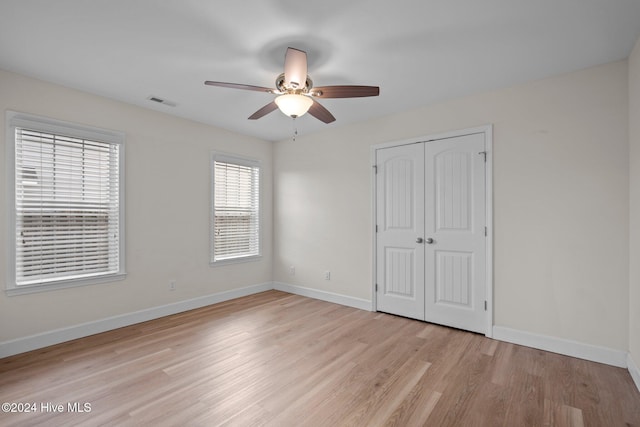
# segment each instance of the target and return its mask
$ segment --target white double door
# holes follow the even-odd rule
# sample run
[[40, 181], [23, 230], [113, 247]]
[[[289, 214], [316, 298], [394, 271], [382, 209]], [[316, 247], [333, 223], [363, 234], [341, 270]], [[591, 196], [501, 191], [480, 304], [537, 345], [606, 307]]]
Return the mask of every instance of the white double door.
[[485, 133], [479, 133], [376, 150], [376, 300], [377, 310], [486, 334], [488, 324], [486, 308], [486, 284]]

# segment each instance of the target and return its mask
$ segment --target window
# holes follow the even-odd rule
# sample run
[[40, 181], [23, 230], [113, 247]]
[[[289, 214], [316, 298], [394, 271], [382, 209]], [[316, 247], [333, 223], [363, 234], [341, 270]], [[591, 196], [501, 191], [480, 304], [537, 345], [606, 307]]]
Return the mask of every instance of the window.
[[233, 157], [214, 153], [211, 160], [212, 195], [211, 218], [211, 264], [215, 264], [234, 261], [250, 260], [260, 256], [260, 221], [259, 198], [260, 166], [257, 161]]
[[117, 280], [124, 277], [124, 199], [122, 189], [124, 136], [120, 133], [85, 127], [29, 115], [9, 112], [7, 116], [7, 158], [9, 175], [10, 215], [13, 236], [10, 237], [10, 278], [7, 289], [9, 295]]

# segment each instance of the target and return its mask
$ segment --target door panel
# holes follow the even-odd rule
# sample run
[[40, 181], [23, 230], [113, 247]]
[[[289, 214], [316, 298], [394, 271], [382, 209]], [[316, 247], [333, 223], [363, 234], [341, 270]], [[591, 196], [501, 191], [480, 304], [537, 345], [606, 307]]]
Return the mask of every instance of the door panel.
[[436, 304], [452, 304], [471, 308], [471, 297], [473, 293], [472, 284], [472, 260], [473, 254], [469, 252], [462, 252], [440, 251], [435, 250], [436, 263], [435, 261]]
[[377, 267], [376, 278], [378, 285], [376, 296], [378, 310], [413, 318], [424, 320], [424, 245], [416, 242], [417, 237], [424, 236], [424, 144], [413, 144], [404, 146], [377, 150], [376, 157], [378, 172], [376, 176], [377, 202], [376, 212], [378, 225], [377, 242]]
[[415, 290], [416, 286], [414, 274], [416, 268], [415, 249], [388, 247], [385, 250], [385, 294], [399, 296], [407, 298], [415, 298]]
[[[448, 230], [468, 231], [470, 226], [471, 200], [472, 189], [469, 175], [471, 152], [462, 152], [456, 149], [449, 149], [436, 154], [432, 160], [434, 166], [435, 186], [436, 229], [441, 231]], [[428, 154], [435, 150], [431, 149]]]
[[415, 164], [417, 160], [399, 157], [394, 157], [383, 162], [383, 175], [386, 201], [385, 206], [385, 230], [415, 230], [416, 221], [414, 208], [416, 186], [414, 182], [416, 168], [420, 166]]

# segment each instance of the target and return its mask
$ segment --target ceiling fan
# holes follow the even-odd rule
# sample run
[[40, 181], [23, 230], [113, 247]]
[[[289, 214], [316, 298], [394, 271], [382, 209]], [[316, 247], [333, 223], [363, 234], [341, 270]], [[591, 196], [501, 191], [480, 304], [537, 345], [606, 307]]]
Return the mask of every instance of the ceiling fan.
[[304, 51], [289, 47], [285, 55], [284, 72], [278, 76], [275, 82], [275, 88], [270, 88], [250, 85], [211, 81], [205, 81], [205, 85], [216, 86], [269, 93], [278, 95], [275, 99], [252, 114], [248, 119], [256, 120], [279, 108], [285, 114], [293, 118], [301, 117], [306, 112], [325, 123], [335, 122], [335, 117], [314, 98], [345, 98], [379, 96], [379, 86], [340, 85], [313, 87], [313, 82], [307, 74], [307, 55]]

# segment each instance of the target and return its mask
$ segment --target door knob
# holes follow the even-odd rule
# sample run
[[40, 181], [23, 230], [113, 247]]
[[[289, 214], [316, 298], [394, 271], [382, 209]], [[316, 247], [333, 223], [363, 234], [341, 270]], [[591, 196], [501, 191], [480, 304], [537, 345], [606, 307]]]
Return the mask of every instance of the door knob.
[[416, 239], [416, 243], [423, 243], [423, 238], [419, 237]]
[[434, 241], [433, 238], [427, 238], [426, 241], [427, 244], [431, 244], [435, 242]]

